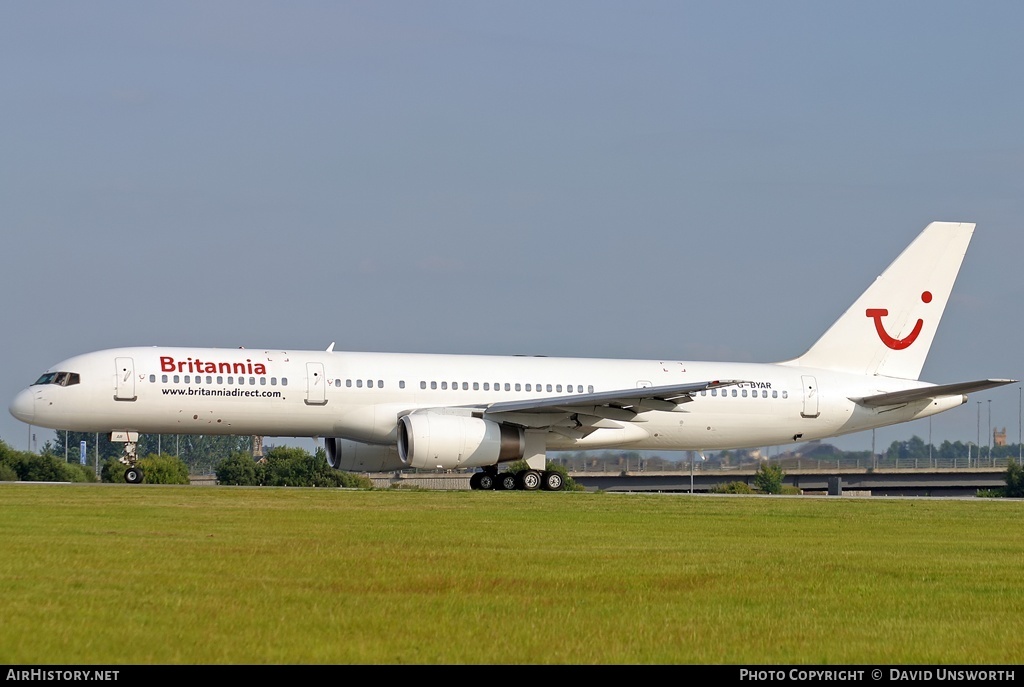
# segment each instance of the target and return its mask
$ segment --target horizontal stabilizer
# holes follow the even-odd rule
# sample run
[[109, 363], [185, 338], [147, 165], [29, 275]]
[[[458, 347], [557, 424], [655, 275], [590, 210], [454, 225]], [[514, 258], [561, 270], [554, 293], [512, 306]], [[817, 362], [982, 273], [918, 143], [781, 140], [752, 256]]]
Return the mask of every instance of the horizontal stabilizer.
[[1018, 380], [1002, 379], [989, 379], [941, 385], [935, 385], [879, 394], [865, 397], [849, 399], [859, 404], [871, 407], [894, 405], [908, 403], [914, 401], [945, 396], [970, 393], [1013, 383]]

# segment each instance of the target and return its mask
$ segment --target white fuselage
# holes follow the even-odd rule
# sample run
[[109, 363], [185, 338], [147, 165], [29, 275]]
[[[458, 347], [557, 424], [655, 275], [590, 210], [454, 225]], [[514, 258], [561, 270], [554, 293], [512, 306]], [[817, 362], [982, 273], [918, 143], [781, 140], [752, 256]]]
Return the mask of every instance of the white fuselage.
[[337, 437], [370, 444], [396, 444], [398, 417], [418, 409], [459, 407], [719, 379], [745, 380], [743, 384], [700, 392], [671, 412], [655, 410], [640, 413], [630, 422], [610, 423], [580, 439], [549, 432], [545, 448], [552, 450], [628, 447], [635, 449], [690, 450], [758, 447], [830, 437], [925, 417], [963, 404], [964, 396], [952, 395], [881, 408], [864, 407], [849, 399], [929, 385], [920, 382], [799, 367], [791, 363], [768, 364], [564, 358], [190, 348], [134, 347], [106, 350], [73, 357], [54, 366], [49, 372], [75, 374], [74, 384], [36, 383], [18, 394], [10, 412], [26, 423], [50, 428], [92, 432], [133, 431], [141, 433]]

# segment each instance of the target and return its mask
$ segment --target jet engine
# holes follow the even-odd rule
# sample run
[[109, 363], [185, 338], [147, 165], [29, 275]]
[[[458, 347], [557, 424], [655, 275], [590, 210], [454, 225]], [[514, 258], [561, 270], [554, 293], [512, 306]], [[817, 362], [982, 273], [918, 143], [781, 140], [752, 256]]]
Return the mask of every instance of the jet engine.
[[406, 467], [400, 458], [395, 446], [371, 445], [340, 438], [325, 438], [325, 445], [328, 463], [331, 468], [353, 472], [387, 472], [400, 470]]
[[474, 417], [426, 412], [404, 415], [399, 419], [398, 432], [398, 454], [407, 467], [430, 469], [448, 469], [492, 466], [500, 462], [519, 460], [524, 457], [525, 439], [522, 429]]

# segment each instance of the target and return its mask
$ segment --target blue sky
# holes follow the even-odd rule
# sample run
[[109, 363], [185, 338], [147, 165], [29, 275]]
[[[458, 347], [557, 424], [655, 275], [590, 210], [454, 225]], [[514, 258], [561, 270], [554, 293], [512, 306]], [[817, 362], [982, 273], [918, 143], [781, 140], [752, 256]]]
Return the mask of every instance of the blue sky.
[[[979, 223], [922, 378], [939, 383], [990, 377], [1024, 378], [1020, 356], [1024, 183], [1024, 4], [1005, 2], [105, 2], [4, 3], [0, 8], [0, 219], [4, 240], [0, 261], [4, 337], [0, 392], [9, 399], [52, 364], [79, 352], [123, 345], [180, 345], [367, 350], [760, 361], [782, 360], [802, 353], [927, 223], [936, 219]], [[932, 440], [975, 440], [980, 411], [982, 443], [991, 423], [1019, 436], [1020, 387], [974, 394], [967, 406], [933, 418]], [[877, 446], [930, 431], [925, 420], [878, 432]], [[25, 449], [29, 428], [3, 413], [0, 439]], [[871, 433], [835, 440], [843, 449], [870, 449]]]

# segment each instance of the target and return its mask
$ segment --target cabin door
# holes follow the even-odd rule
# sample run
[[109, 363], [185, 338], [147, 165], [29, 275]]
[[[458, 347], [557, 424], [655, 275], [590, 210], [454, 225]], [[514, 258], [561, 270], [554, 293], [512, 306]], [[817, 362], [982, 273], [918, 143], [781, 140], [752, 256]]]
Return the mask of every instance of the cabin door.
[[805, 375], [801, 377], [803, 385], [803, 408], [801, 416], [805, 418], [817, 418], [820, 414], [817, 383], [815, 376]]
[[305, 401], [307, 405], [322, 405], [326, 404], [326, 394], [325, 390], [326, 386], [324, 367], [323, 363], [307, 363], [307, 397]]
[[134, 364], [133, 359], [129, 357], [116, 357], [115, 362], [116, 381], [115, 388], [115, 400], [122, 401], [136, 401]]

